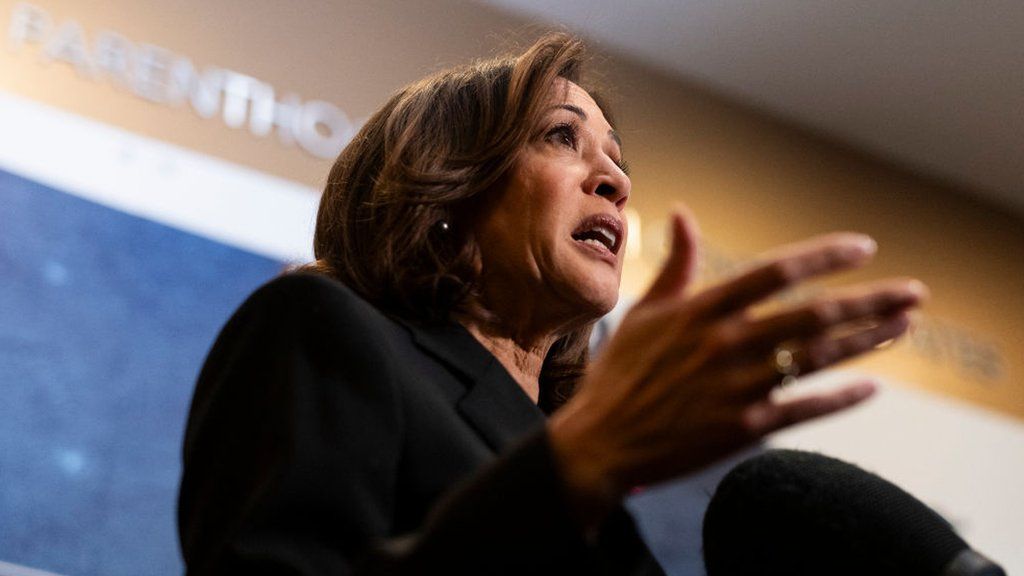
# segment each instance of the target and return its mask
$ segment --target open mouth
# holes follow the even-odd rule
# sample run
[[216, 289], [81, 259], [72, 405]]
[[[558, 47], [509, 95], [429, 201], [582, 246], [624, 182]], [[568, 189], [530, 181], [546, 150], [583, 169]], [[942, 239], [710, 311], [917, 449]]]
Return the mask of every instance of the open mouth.
[[604, 214], [598, 214], [585, 218], [572, 234], [572, 238], [577, 241], [591, 246], [595, 248], [606, 250], [613, 254], [617, 254], [622, 244], [623, 230], [621, 222], [615, 217]]

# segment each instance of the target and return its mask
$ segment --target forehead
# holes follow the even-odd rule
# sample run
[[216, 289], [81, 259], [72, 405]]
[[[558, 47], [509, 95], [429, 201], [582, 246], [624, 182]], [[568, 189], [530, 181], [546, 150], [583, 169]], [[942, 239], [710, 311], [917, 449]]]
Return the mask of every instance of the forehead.
[[557, 78], [549, 99], [550, 107], [559, 107], [566, 104], [578, 107], [585, 113], [589, 122], [596, 122], [604, 129], [612, 129], [605, 116], [603, 111], [594, 99], [588, 92], [578, 85], [562, 78]]

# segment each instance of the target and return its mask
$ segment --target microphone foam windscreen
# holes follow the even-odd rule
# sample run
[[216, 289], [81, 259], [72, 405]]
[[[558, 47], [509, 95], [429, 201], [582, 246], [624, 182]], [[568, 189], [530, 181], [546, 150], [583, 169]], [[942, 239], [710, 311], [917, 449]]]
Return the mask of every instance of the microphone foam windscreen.
[[741, 463], [722, 480], [706, 511], [703, 529], [704, 553], [708, 576], [832, 575], [886, 576], [938, 575], [967, 545], [941, 516], [906, 492], [886, 480], [843, 461], [817, 454], [790, 450], [772, 450]]

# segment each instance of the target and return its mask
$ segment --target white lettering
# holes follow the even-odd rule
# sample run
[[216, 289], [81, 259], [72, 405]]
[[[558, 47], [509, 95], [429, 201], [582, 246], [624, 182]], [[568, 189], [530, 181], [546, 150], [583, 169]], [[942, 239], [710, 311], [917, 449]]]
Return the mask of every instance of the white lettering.
[[253, 84], [250, 96], [251, 100], [251, 104], [249, 118], [249, 130], [254, 135], [262, 137], [267, 136], [271, 131], [274, 125], [274, 115], [276, 104], [274, 91], [272, 87], [263, 83]]
[[296, 137], [301, 147], [312, 154], [321, 158], [334, 158], [354, 134], [354, 127], [344, 112], [328, 102], [313, 100], [305, 103], [300, 116]]
[[209, 68], [198, 74], [189, 61], [183, 58], [179, 62], [179, 69], [184, 70], [186, 65], [191, 74], [188, 92], [188, 100], [197, 114], [204, 118], [213, 118], [220, 110], [220, 93], [224, 86], [224, 72], [215, 68]]
[[287, 94], [280, 101], [275, 104], [274, 116], [273, 121], [277, 129], [279, 141], [286, 145], [294, 145], [297, 134], [299, 130], [299, 124], [302, 112], [302, 103], [299, 97], [294, 94]]
[[171, 77], [171, 68], [174, 61], [173, 55], [170, 51], [154, 45], [142, 44], [136, 48], [134, 56], [135, 67], [133, 82], [133, 90], [138, 96], [154, 102], [166, 104], [171, 102], [171, 95], [173, 91]]
[[85, 76], [92, 76], [93, 68], [88, 52], [84, 32], [79, 23], [72, 21], [67, 21], [60, 26], [49, 39], [44, 50], [44, 58], [52, 60], [63, 61], [74, 66], [79, 73]]
[[168, 73], [168, 83], [166, 95], [168, 105], [180, 106], [186, 103], [193, 89], [193, 84], [195, 81], [195, 71], [191, 61], [184, 57], [176, 56]]
[[223, 86], [224, 100], [222, 118], [229, 127], [236, 128], [242, 127], [248, 118], [249, 106], [253, 92], [259, 89], [260, 82], [254, 78], [228, 70], [224, 70], [224, 79]]
[[52, 22], [48, 14], [39, 8], [26, 3], [20, 3], [15, 6], [8, 30], [8, 48], [16, 52], [24, 45], [30, 43], [36, 44], [41, 43], [52, 27]]
[[190, 59], [154, 45], [134, 43], [120, 34], [106, 30], [98, 32], [91, 49], [84, 30], [76, 21], [67, 20], [54, 30], [52, 18], [42, 9], [26, 3], [19, 3], [14, 9], [8, 32], [8, 47], [15, 52], [30, 44], [42, 45], [41, 56], [44, 61], [55, 60], [72, 64], [81, 75], [94, 79], [104, 78], [147, 100], [170, 106], [181, 106], [187, 101], [200, 117], [211, 119], [219, 114], [226, 125], [237, 129], [248, 125], [248, 131], [258, 137], [265, 137], [276, 130], [280, 143], [291, 146], [297, 143], [302, 149], [320, 158], [334, 158], [353, 136], [357, 128], [344, 112], [331, 103], [315, 100], [303, 103], [299, 96], [289, 93], [278, 99], [274, 87], [253, 77], [229, 70], [211, 67], [199, 72]]
[[128, 86], [131, 82], [129, 64], [135, 46], [121, 35], [108, 31], [101, 31], [95, 39], [93, 53], [93, 62], [98, 73], [105, 75], [118, 84]]

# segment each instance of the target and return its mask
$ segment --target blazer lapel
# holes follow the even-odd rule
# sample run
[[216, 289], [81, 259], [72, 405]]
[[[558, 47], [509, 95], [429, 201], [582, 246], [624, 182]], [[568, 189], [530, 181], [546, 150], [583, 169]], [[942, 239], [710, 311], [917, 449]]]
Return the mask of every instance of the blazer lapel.
[[545, 420], [544, 414], [533, 402], [495, 358], [486, 371], [459, 401], [457, 407], [459, 412], [496, 451], [501, 451], [504, 447], [541, 427]]
[[467, 384], [467, 391], [457, 402], [457, 411], [474, 428], [488, 445], [497, 452], [543, 425], [545, 416], [496, 358], [466, 330], [460, 325], [454, 323], [438, 326], [425, 327], [403, 322], [410, 330], [418, 346], [462, 376]]

